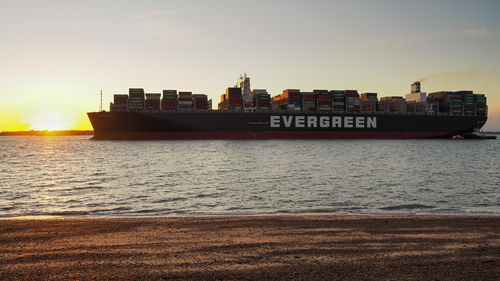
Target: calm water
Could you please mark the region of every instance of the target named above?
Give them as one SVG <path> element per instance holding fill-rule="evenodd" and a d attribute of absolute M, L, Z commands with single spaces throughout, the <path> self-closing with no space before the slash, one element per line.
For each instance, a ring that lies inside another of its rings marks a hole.
<path fill-rule="evenodd" d="M 280 140 L 258 141 L 213 140 L 207 141 L 93 141 L 87 136 L 66 137 L 0 137 L 0 217 L 59 215 L 110 216 L 177 216 L 317 213 L 322 214 L 396 214 L 404 213 L 421 214 L 434 213 L 457 214 L 500 214 L 500 140 Z"/>

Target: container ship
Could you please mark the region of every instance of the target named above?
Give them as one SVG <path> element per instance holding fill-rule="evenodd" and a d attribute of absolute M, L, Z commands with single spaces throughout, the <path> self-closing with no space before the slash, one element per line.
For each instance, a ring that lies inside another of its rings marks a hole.
<path fill-rule="evenodd" d="M 430 93 L 421 92 L 421 84 L 417 81 L 411 85 L 411 92 L 404 97 L 394 96 L 378 98 L 375 92 L 360 93 L 356 90 L 313 90 L 309 92 L 298 89 L 285 89 L 281 94 L 272 96 L 264 89 L 250 89 L 250 77 L 245 74 L 237 82 L 234 87 L 227 87 L 216 110 L 212 110 L 212 101 L 203 94 L 194 94 L 188 91 L 164 90 L 160 93 L 147 93 L 141 88 L 130 88 L 128 94 L 115 94 L 109 111 L 89 112 L 88 116 L 93 127 L 95 139 L 316 139 L 361 138 L 387 139 L 398 138 L 451 138 L 455 136 L 467 136 L 479 131 L 487 120 L 487 108 L 485 95 L 466 91 L 442 91 Z"/>

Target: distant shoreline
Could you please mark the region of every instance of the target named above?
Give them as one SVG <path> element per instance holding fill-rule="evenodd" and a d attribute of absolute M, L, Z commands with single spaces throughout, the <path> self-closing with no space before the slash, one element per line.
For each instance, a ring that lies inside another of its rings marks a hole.
<path fill-rule="evenodd" d="M 4 132 L 0 132 L 0 136 L 63 136 L 84 135 L 92 135 L 94 134 L 93 130 L 56 130 L 52 131 L 44 130 L 32 130 L 30 131 L 18 131 Z"/>

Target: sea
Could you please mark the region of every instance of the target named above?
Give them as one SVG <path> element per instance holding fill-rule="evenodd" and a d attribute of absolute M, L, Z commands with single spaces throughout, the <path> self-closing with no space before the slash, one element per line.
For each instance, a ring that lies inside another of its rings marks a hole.
<path fill-rule="evenodd" d="M 409 140 L 212 140 L 104 141 L 90 140 L 91 136 L 2 136 L 0 140 L 0 218 L 88 217 L 211 216 L 295 215 L 426 215 L 430 214 L 455 215 L 500 215 L 500 140 L 463 140 L 441 139 Z"/>

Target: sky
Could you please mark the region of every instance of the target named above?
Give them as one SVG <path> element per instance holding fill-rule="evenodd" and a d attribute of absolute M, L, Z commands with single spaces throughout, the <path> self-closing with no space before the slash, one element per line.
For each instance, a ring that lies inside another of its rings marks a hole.
<path fill-rule="evenodd" d="M 49 124 L 58 129 L 92 129 L 85 112 L 99 110 L 101 88 L 103 92 L 103 108 L 108 109 L 114 93 L 126 93 L 129 87 L 142 87 L 147 92 L 159 92 L 163 89 L 185 90 L 208 95 L 217 104 L 226 87 L 233 86 L 241 73 L 250 75 L 252 88 L 263 88 L 273 95 L 281 93 L 283 89 L 296 88 L 306 91 L 314 89 L 356 89 L 360 92 L 377 92 L 379 96 L 403 96 L 409 92 L 411 83 L 420 79 L 423 91 L 430 92 L 442 90 L 472 90 L 476 93 L 485 93 L 488 99 L 489 119 L 484 130 L 500 130 L 500 1 L 407 1 L 403 0 L 355 1 L 263 1 L 259 0 L 183 1 L 46 1 L 0 0 L 0 131 L 43 129 Z"/>

